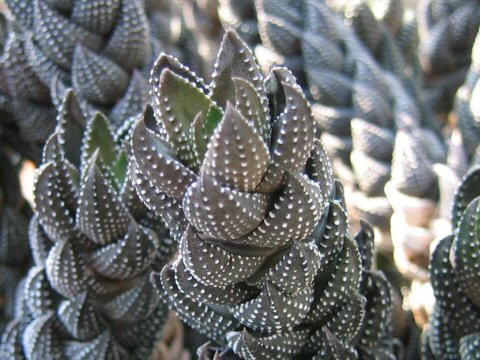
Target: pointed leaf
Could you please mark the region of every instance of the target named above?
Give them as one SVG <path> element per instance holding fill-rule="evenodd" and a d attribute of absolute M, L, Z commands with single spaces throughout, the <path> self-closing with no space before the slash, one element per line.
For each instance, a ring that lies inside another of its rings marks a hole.
<path fill-rule="evenodd" d="M 223 39 L 214 68 L 211 85 L 212 93 L 212 99 L 218 103 L 222 109 L 226 107 L 227 101 L 234 102 L 235 98 L 235 93 L 234 78 L 241 78 L 252 84 L 259 95 L 265 108 L 267 108 L 267 102 L 266 91 L 263 82 L 263 77 L 250 49 L 238 36 L 235 32 L 228 30 Z"/>
<path fill-rule="evenodd" d="M 34 185 L 35 208 L 39 221 L 52 241 L 57 241 L 68 237 L 74 233 L 74 220 L 71 216 L 59 190 L 56 185 L 56 174 L 53 163 L 48 163 L 39 169 L 36 173 Z"/>
<path fill-rule="evenodd" d="M 227 102 L 227 107 L 222 120 L 216 129 L 208 146 L 208 148 L 202 168 L 203 175 L 211 178 L 215 181 L 224 186 L 228 186 L 246 192 L 252 192 L 259 184 L 267 170 L 269 159 L 268 149 L 255 130 L 231 104 Z"/>
<path fill-rule="evenodd" d="M 170 55 L 166 54 L 162 52 L 159 57 L 156 61 L 151 72 L 150 85 L 152 89 L 152 93 L 156 96 L 159 96 L 158 92 L 160 85 L 161 76 L 164 70 L 168 69 L 184 79 L 187 79 L 189 83 L 193 84 L 196 88 L 200 89 L 206 96 L 209 92 L 208 89 L 201 78 L 197 77 L 195 73 L 193 72 L 187 67 L 182 64 L 174 57 Z"/>
<path fill-rule="evenodd" d="M 333 173 L 328 155 L 326 153 L 322 143 L 318 139 L 314 139 L 314 146 L 311 153 L 306 165 L 306 173 L 308 174 L 309 178 L 318 183 L 321 190 L 322 197 L 324 202 L 324 207 L 328 202 L 333 184 Z"/>
<path fill-rule="evenodd" d="M 238 284 L 221 287 L 208 286 L 201 283 L 192 276 L 185 266 L 184 262 L 181 259 L 176 261 L 173 266 L 175 273 L 175 277 L 176 283 L 180 291 L 186 294 L 191 298 L 196 301 L 211 304 L 225 306 L 235 306 L 251 298 L 257 291 Z"/>
<path fill-rule="evenodd" d="M 157 306 L 160 300 L 156 295 L 153 286 L 147 278 L 144 278 L 133 287 L 117 296 L 107 303 L 106 303 L 104 307 L 106 315 L 111 319 L 119 321 L 132 323 L 141 320 L 146 320 L 153 312 Z"/>
<path fill-rule="evenodd" d="M 50 250 L 53 244 L 47 236 L 43 230 L 38 220 L 38 216 L 33 216 L 30 222 L 28 235 L 31 252 L 34 260 L 35 265 L 39 266 L 43 266 Z"/>
<path fill-rule="evenodd" d="M 253 330 L 265 333 L 275 333 L 280 334 L 284 332 L 292 331 L 294 327 L 302 323 L 310 308 L 313 298 L 313 291 L 312 287 L 308 287 L 298 292 L 290 294 L 285 294 L 279 291 L 272 285 L 267 282 L 266 286 L 258 296 L 251 300 L 233 308 L 233 313 L 236 319 L 243 325 Z"/>
<path fill-rule="evenodd" d="M 83 140 L 82 151 L 82 161 L 81 159 L 82 168 L 86 167 L 88 161 L 96 150 L 98 149 L 101 160 L 109 166 L 115 162 L 118 151 L 109 126 L 108 120 L 102 113 L 96 113 L 88 123 Z"/>
<path fill-rule="evenodd" d="M 480 167 L 473 167 L 464 178 L 456 191 L 451 215 L 452 225 L 454 229 L 458 226 L 462 216 L 465 210 L 471 201 L 478 196 L 480 196 L 480 191 L 478 185 L 480 181 Z"/>
<path fill-rule="evenodd" d="M 369 270 L 372 268 L 374 256 L 374 231 L 372 227 L 368 222 L 361 220 L 360 223 L 360 228 L 355 236 L 355 240 L 359 249 L 361 255 L 362 263 L 362 268 L 365 270 Z"/>
<path fill-rule="evenodd" d="M 353 145 L 356 151 L 358 151 L 368 156 L 378 160 L 389 161 L 391 160 L 395 138 L 393 131 L 388 128 L 378 126 L 370 122 L 355 117 L 351 122 L 351 126 Z"/>
<path fill-rule="evenodd" d="M 66 298 L 72 298 L 83 291 L 87 290 L 88 284 L 87 270 L 83 261 L 73 249 L 69 241 L 62 241 L 56 243 L 53 248 L 52 248 L 46 261 L 46 272 L 52 288 Z"/>
<path fill-rule="evenodd" d="M 206 117 L 205 117 L 204 113 L 198 113 L 194 120 L 189 133 L 189 141 L 191 142 L 194 154 L 198 160 L 198 164 L 202 164 L 204 160 L 207 147 L 214 132 L 223 117 L 223 112 L 215 106 L 211 106 L 208 111 Z"/>
<path fill-rule="evenodd" d="M 309 319 L 316 319 L 313 321 L 317 322 L 324 318 L 340 307 L 342 303 L 346 302 L 350 297 L 352 292 L 358 289 L 361 273 L 361 261 L 359 252 L 356 243 L 351 240 L 347 237 L 345 237 L 342 250 L 338 256 L 338 262 L 335 264 L 332 276 L 323 292 L 309 314 Z"/>
<path fill-rule="evenodd" d="M 102 245 L 109 243 L 123 236 L 126 232 L 131 220 L 128 211 L 120 200 L 112 186 L 102 174 L 98 166 L 98 151 L 91 158 L 86 167 L 86 171 L 80 195 L 79 204 L 79 208 L 77 212 L 77 223 L 80 230 L 94 243 Z"/>
<path fill-rule="evenodd" d="M 241 114 L 257 132 L 259 136 L 263 139 L 264 143 L 268 146 L 270 141 L 270 124 L 268 108 L 265 108 L 265 103 L 253 85 L 244 79 L 238 77 L 232 79 L 235 87 L 235 106 Z"/>
<path fill-rule="evenodd" d="M 72 71 L 72 85 L 78 95 L 88 101 L 100 106 L 109 106 L 115 103 L 117 99 L 123 95 L 127 88 L 129 80 L 129 74 L 113 61 L 108 58 L 99 55 L 91 51 L 79 44 L 76 47 L 74 52 L 71 73 Z"/>
<path fill-rule="evenodd" d="M 175 154 L 172 148 L 164 140 L 147 128 L 145 122 L 147 117 L 152 115 L 147 111 L 142 119 L 137 122 L 132 134 L 132 152 L 134 157 L 144 176 L 148 176 L 149 181 L 161 192 L 176 199 L 181 200 L 188 188 L 197 178 L 196 174 L 182 164 Z"/>
<path fill-rule="evenodd" d="M 320 339 L 321 348 L 318 354 L 311 360 L 320 360 L 324 359 L 333 360 L 353 360 L 358 358 L 356 351 L 351 345 L 343 343 L 328 329 L 325 325 L 322 329 L 317 331 L 315 337 Z M 319 343 L 318 339 L 315 339 L 316 343 Z"/>
<path fill-rule="evenodd" d="M 217 182 L 206 176 L 201 176 L 199 180 L 191 185 L 188 189 L 183 201 L 183 207 L 186 217 L 197 230 L 215 238 L 225 240 L 231 240 L 247 234 L 254 230 L 262 221 L 265 215 L 267 208 L 267 196 L 260 194 L 243 192 L 223 186 Z"/>
<path fill-rule="evenodd" d="M 224 317 L 215 312 L 203 303 L 194 301 L 180 291 L 175 284 L 174 273 L 172 269 L 167 266 L 162 270 L 161 274 L 155 273 L 152 276 L 152 280 L 157 288 L 162 292 L 162 296 L 169 305 L 171 309 L 175 310 L 180 319 L 201 333 L 213 340 L 220 343 L 224 343 L 224 334 L 238 327 L 238 323 L 235 319 Z"/>
<path fill-rule="evenodd" d="M 84 292 L 71 299 L 64 300 L 59 304 L 58 311 L 58 317 L 62 324 L 67 330 L 71 336 L 78 340 L 84 341 L 96 337 L 105 329 L 105 325 L 104 321 L 92 303 L 92 301 L 87 292 Z"/>
<path fill-rule="evenodd" d="M 363 323 L 365 315 L 366 298 L 357 293 L 353 293 L 345 304 L 334 315 L 327 323 L 326 325 L 331 332 L 340 340 L 346 343 L 350 343 L 360 333 Z"/>
<path fill-rule="evenodd" d="M 198 113 L 202 113 L 204 117 L 207 116 L 208 110 L 213 103 L 203 92 L 188 80 L 176 74 L 169 69 L 165 69 L 161 72 L 158 88 L 153 87 L 153 98 L 152 105 L 155 112 L 155 116 L 167 133 L 168 139 L 176 153 L 182 161 L 190 166 L 195 167 L 199 165 L 193 153 L 192 146 L 188 141 L 188 137 L 189 129 Z"/>
<path fill-rule="evenodd" d="M 323 203 L 321 195 L 321 190 L 317 184 L 306 177 L 295 173 L 288 173 L 288 175 L 284 189 L 279 195 L 268 214 L 263 221 L 254 232 L 245 239 L 243 243 L 264 247 L 271 247 L 284 245 L 292 240 L 301 240 L 311 233 L 320 219 L 323 213 Z M 298 217 L 293 215 L 298 213 Z"/>
<path fill-rule="evenodd" d="M 70 19 L 75 23 L 80 25 L 84 28 L 96 33 L 103 35 L 108 35 L 117 20 L 120 13 L 121 4 L 121 0 L 101 0 L 93 3 L 86 3 L 82 1 L 72 1 L 73 5 L 71 12 Z"/>
<path fill-rule="evenodd" d="M 73 91 L 74 90 L 68 90 L 59 109 L 57 117 L 57 130 L 59 143 L 64 152 L 65 156 L 75 167 L 80 167 L 81 153 L 83 137 L 87 122 L 82 109 Z"/>
<path fill-rule="evenodd" d="M 243 256 L 233 254 L 216 245 L 211 244 L 199 238 L 190 225 L 183 235 L 180 249 L 183 261 L 190 274 L 203 284 L 209 286 L 222 287 L 238 283 L 246 279 L 255 273 L 265 261 L 265 257 Z M 213 262 L 208 259 L 216 259 Z M 207 261 L 209 265 L 206 267 Z"/>
<path fill-rule="evenodd" d="M 344 239 L 348 234 L 349 231 L 346 211 L 341 207 L 337 201 L 331 201 L 329 204 L 329 211 L 324 232 L 317 240 L 318 249 L 323 256 L 325 265 L 331 263 L 337 256 L 344 244 Z"/>
<path fill-rule="evenodd" d="M 55 295 L 51 288 L 43 266 L 37 266 L 30 269 L 25 280 L 24 289 L 25 300 L 29 311 L 32 315 L 37 317 L 47 313 L 50 310 L 54 311 L 54 303 Z"/>
<path fill-rule="evenodd" d="M 71 65 L 74 49 L 77 44 L 81 43 L 85 46 L 95 51 L 100 49 L 103 43 L 102 37 L 85 29 L 70 21 L 54 8 L 44 1 L 34 0 L 34 19 L 33 36 L 35 41 L 46 55 L 50 59 L 62 68 L 69 69 Z"/>
<path fill-rule="evenodd" d="M 433 165 L 418 137 L 414 134 L 403 131 L 397 133 L 392 164 L 392 181 L 398 190 L 408 195 L 418 197 L 431 197 L 437 186 L 437 181 L 433 169 Z"/>
<path fill-rule="evenodd" d="M 150 42 L 148 21 L 142 4 L 136 1 L 131 2 L 122 2 L 119 17 L 112 32 L 109 37 L 107 43 L 102 51 L 102 55 L 114 60 L 127 71 L 136 68 L 140 68 L 146 64 L 145 59 L 150 59 Z"/>
<path fill-rule="evenodd" d="M 391 336 L 393 303 L 392 302 L 390 285 L 383 273 L 367 271 L 365 276 L 366 280 L 364 294 L 367 300 L 365 311 L 364 323 L 359 342 L 363 347 L 372 349 L 381 347 L 385 338 Z"/>
<path fill-rule="evenodd" d="M 23 334 L 23 347 L 25 355 L 28 359 L 36 360 L 47 359 L 62 359 L 62 353 L 58 337 L 57 338 L 56 330 L 54 326 L 55 316 L 53 312 L 49 312 L 44 315 L 38 317 L 27 326 Z"/>
<path fill-rule="evenodd" d="M 159 245 L 159 241 L 156 235 L 152 230 L 142 226 L 137 225 L 134 221 L 131 221 L 127 231 L 123 237 L 96 250 L 84 255 L 85 262 L 93 268 L 98 273 L 106 278 L 124 280 L 132 278 L 144 272 L 153 261 L 158 250 Z"/>
<path fill-rule="evenodd" d="M 456 352 L 456 342 L 462 336 L 475 331 L 480 331 L 480 314 L 477 308 L 471 300 L 462 292 L 450 260 L 450 256 L 453 237 L 452 235 L 441 240 L 435 249 L 432 255 L 430 264 L 430 274 L 434 293 L 436 301 L 436 306 L 441 313 L 446 328 L 442 329 L 442 322 L 434 327 L 436 334 L 434 337 L 445 336 L 451 339 L 444 345 L 447 347 L 451 345 Z M 447 327 L 449 330 L 446 334 L 441 335 Z"/>
<path fill-rule="evenodd" d="M 311 287 L 318 270 L 320 269 L 322 256 L 315 244 L 306 244 L 298 241 L 294 241 L 290 249 L 275 266 L 270 269 L 268 273 L 268 281 L 275 285 L 278 289 L 285 293 L 292 293 L 300 291 L 307 287 Z"/>
<path fill-rule="evenodd" d="M 246 328 L 241 331 L 233 331 L 226 333 L 226 337 L 229 346 L 238 355 L 246 359 L 263 359 L 267 360 L 293 358 L 300 353 L 307 340 L 308 335 L 308 331 L 302 330 L 280 334 L 264 335 L 255 333 L 251 334 Z"/>

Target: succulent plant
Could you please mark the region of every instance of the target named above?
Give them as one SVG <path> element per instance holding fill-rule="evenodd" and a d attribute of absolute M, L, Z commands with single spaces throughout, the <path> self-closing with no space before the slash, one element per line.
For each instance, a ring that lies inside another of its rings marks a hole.
<path fill-rule="evenodd" d="M 425 79 L 425 85 L 428 89 L 427 100 L 432 104 L 432 108 L 438 113 L 448 113 L 451 109 L 453 99 L 457 90 L 463 82 L 470 63 L 472 47 L 480 24 L 480 6 L 477 0 L 420 0 L 418 8 L 417 17 L 420 43 L 418 50 L 418 54 Z"/>
<path fill-rule="evenodd" d="M 386 193 L 393 207 L 394 211 L 391 221 L 392 240 L 395 245 L 397 265 L 402 272 L 408 277 L 428 281 L 428 274 L 429 246 L 436 236 L 434 222 L 439 218 L 448 219 L 445 209 L 450 207 L 452 195 L 458 185 L 459 180 L 454 170 L 445 165 L 445 150 L 432 134 L 425 133 L 424 129 L 414 129 L 413 131 L 403 130 L 397 133 L 392 165 L 392 176 L 390 181 L 386 186 Z M 448 202 L 448 206 L 443 205 Z"/>
<path fill-rule="evenodd" d="M 17 285 L 26 271 L 30 258 L 29 254 L 27 230 L 28 218 L 28 206 L 22 196 L 18 180 L 18 171 L 17 166 L 13 163 L 11 154 L 4 147 L 0 145 L 0 334 L 2 334 L 7 323 L 14 315 L 15 301 L 15 297 Z"/>
<path fill-rule="evenodd" d="M 219 19 L 222 24 L 224 29 L 236 31 L 239 36 L 250 46 L 254 46 L 260 42 L 260 38 L 259 34 L 254 2 L 253 0 L 218 0 L 219 4 L 218 9 L 218 15 Z"/>
<path fill-rule="evenodd" d="M 446 237 L 438 243 L 432 255 L 430 272 L 436 300 L 435 310 L 430 319 L 430 326 L 425 334 L 424 353 L 425 359 L 449 359 L 470 360 L 477 359 L 480 355 L 480 322 L 479 281 L 480 277 L 478 259 L 480 248 L 480 234 L 479 230 L 480 216 L 480 193 L 478 185 L 480 178 L 480 168 L 472 168 L 463 180 L 455 194 L 455 198 L 452 209 L 452 235 Z"/>
<path fill-rule="evenodd" d="M 18 319 L 12 324 L 4 337 L 4 351 L 13 353 L 17 349 L 21 349 L 27 359 L 66 359 L 89 358 L 102 359 L 147 358 L 159 338 L 168 310 L 160 301 L 149 280 L 149 271 L 162 266 L 176 248 L 165 227 L 142 205 L 128 179 L 126 153 L 117 145 L 104 115 L 97 113 L 88 119 L 72 90 L 68 90 L 58 112 L 58 126 L 45 145 L 43 163 L 36 173 L 34 194 L 35 200 L 35 215 L 30 224 L 29 232 L 30 244 L 35 264 L 29 272 L 23 290 L 26 307 L 23 319 Z"/>
<path fill-rule="evenodd" d="M 201 61 L 199 73 L 209 77 L 210 72 L 215 60 L 214 56 L 218 50 L 218 45 L 222 37 L 223 31 L 218 15 L 218 0 L 180 0 L 178 5 L 181 9 L 182 17 L 185 26 L 194 41 L 189 44 L 195 48 L 195 52 L 198 54 Z"/>
<path fill-rule="evenodd" d="M 477 36 L 472 53 L 472 64 L 468 72 L 465 82 L 461 87 L 457 93 L 455 104 L 455 111 L 458 119 L 457 124 L 461 135 L 464 154 L 456 157 L 462 163 L 460 168 L 467 168 L 473 163 L 480 163 L 480 150 L 479 146 L 480 140 L 480 109 L 478 105 L 480 100 L 480 44 L 480 36 Z"/>
<path fill-rule="evenodd" d="M 169 0 L 144 0 L 145 4 L 145 11 L 149 21 L 151 36 L 159 40 L 163 46 L 167 47 L 165 51 L 172 52 L 170 51 L 176 51 L 176 48 L 168 49 L 168 45 L 176 43 L 180 37 L 181 31 L 181 19 L 176 6 Z"/>
<path fill-rule="evenodd" d="M 276 6 L 271 0 L 259 0 L 256 2 L 261 34 L 264 46 L 257 48 L 257 54 L 266 60 L 266 67 L 271 66 L 271 62 L 282 62 L 297 69 L 311 95 L 313 115 L 321 132 L 321 137 L 328 153 L 333 159 L 335 173 L 354 190 L 354 194 L 347 199 L 360 216 L 387 233 L 392 212 L 391 205 L 385 196 L 384 187 L 391 175 L 391 163 L 397 130 L 406 129 L 410 132 L 419 128 L 418 133 L 425 133 L 426 141 L 433 139 L 437 145 L 441 141 L 429 110 L 423 106 L 416 84 L 407 78 L 401 55 L 394 42 L 390 42 L 391 62 L 377 63 L 372 56 L 376 56 L 374 49 L 364 47 L 370 31 L 377 36 L 389 37 L 389 31 L 372 30 L 369 26 L 370 22 L 378 27 L 383 28 L 375 19 L 368 6 L 362 2 L 349 3 L 345 6 L 359 12 L 358 18 L 350 17 L 350 21 L 358 20 L 359 24 L 352 28 L 365 37 L 363 45 L 352 31 L 321 1 L 307 0 L 302 3 L 284 1 L 284 6 Z"/>
<path fill-rule="evenodd" d="M 229 30 L 222 41 L 210 86 L 171 56 L 161 55 L 153 69 L 151 80 L 152 107 L 137 123 L 132 133 L 130 167 L 132 179 L 144 204 L 162 217 L 180 244 L 180 255 L 174 263 L 166 266 L 152 278 L 172 309 L 188 324 L 214 341 L 223 351 L 221 358 L 238 357 L 246 359 L 325 358 L 357 359 L 393 358 L 390 325 L 391 298 L 389 284 L 380 273 L 370 271 L 373 242 L 373 230 L 365 223 L 356 240 L 351 239 L 341 186 L 333 180 L 329 161 L 321 143 L 314 138 L 314 122 L 309 105 L 291 73 L 284 68 L 274 68 L 267 80 L 263 77 L 249 49 L 236 33 Z"/>
<path fill-rule="evenodd" d="M 180 0 L 177 5 L 181 8 L 182 17 L 186 28 L 186 40 L 191 42 L 186 46 L 191 52 L 193 48 L 199 61 L 201 62 L 194 63 L 195 67 L 192 69 L 192 61 L 188 64 L 190 69 L 194 70 L 206 79 L 211 75 L 211 70 L 215 61 L 215 55 L 218 51 L 218 47 L 225 30 L 234 30 L 251 46 L 258 44 L 260 40 L 257 22 L 253 0 Z"/>
<path fill-rule="evenodd" d="M 352 27 L 359 38 L 379 64 L 384 68 L 394 73 L 402 78 L 407 77 L 407 70 L 411 73 L 416 71 L 418 63 L 417 53 L 418 35 L 416 18 L 412 16 L 407 16 L 408 12 L 405 8 L 404 0 L 386 0 L 374 1 L 358 0 L 354 1 L 334 0 L 327 3 L 336 10 L 343 12 L 347 24 Z"/>
<path fill-rule="evenodd" d="M 284 1 L 280 7 L 277 2 L 269 0 L 257 0 L 256 4 L 263 46 L 257 47 L 256 52 L 265 70 L 277 62 L 292 68 L 308 92 L 312 105 L 313 114 L 327 152 L 333 160 L 333 169 L 337 176 L 350 188 L 357 188 L 361 190 L 355 197 L 350 197 L 348 202 L 353 201 L 362 217 L 376 225 L 387 223 L 391 213 L 391 208 L 383 193 L 383 186 L 388 178 L 391 155 L 394 139 L 393 117 L 394 113 L 390 99 L 388 85 L 380 69 L 351 30 L 347 28 L 340 18 L 322 1 L 306 0 L 302 2 Z M 358 151 L 352 155 L 356 135 L 359 131 L 366 137 L 365 127 L 376 135 L 374 139 L 357 138 L 364 146 L 357 146 Z M 379 145 L 370 146 L 374 140 L 380 141 Z M 370 197 L 367 202 L 364 195 Z M 371 148 L 370 154 L 366 146 Z"/>
<path fill-rule="evenodd" d="M 3 142 L 13 148 L 24 156 L 38 162 L 41 157 L 41 149 L 46 139 L 53 129 L 55 121 L 55 110 L 52 103 L 48 87 L 41 82 L 34 72 L 28 61 L 25 45 L 25 38 L 15 24 L 7 20 L 4 15 L 0 13 L 1 52 L 0 57 L 0 99 L 1 123 L 3 134 Z"/>
<path fill-rule="evenodd" d="M 53 100 L 57 106 L 61 103 L 66 88 L 73 87 L 80 100 L 86 102 L 91 113 L 97 110 L 107 113 L 112 124 L 117 127 L 121 126 L 126 119 L 141 112 L 148 99 L 146 80 L 142 71 L 147 75 L 152 63 L 152 49 L 159 52 L 151 38 L 143 0 L 80 1 L 8 0 L 7 3 L 18 25 L 22 28 L 26 43 L 25 47 L 30 66 L 41 81 L 52 90 Z"/>

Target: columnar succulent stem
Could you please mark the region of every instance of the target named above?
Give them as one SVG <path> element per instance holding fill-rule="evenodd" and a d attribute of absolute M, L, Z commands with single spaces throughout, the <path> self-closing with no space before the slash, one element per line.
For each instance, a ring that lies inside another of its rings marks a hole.
<path fill-rule="evenodd" d="M 341 185 L 333 180 L 329 161 L 321 143 L 314 138 L 314 122 L 309 105 L 291 73 L 284 68 L 276 68 L 264 79 L 249 49 L 234 32 L 227 32 L 219 51 L 211 84 L 207 85 L 171 56 L 161 55 L 152 71 L 151 90 L 153 111 L 147 111 L 137 123 L 132 135 L 130 169 L 135 186 L 144 203 L 163 218 L 180 243 L 180 257 L 153 277 L 153 281 L 182 319 L 229 351 L 244 359 L 327 358 L 393 358 L 390 336 L 390 292 L 388 284 L 380 274 L 370 271 L 373 233 L 365 223 L 356 242 L 349 237 L 349 229 Z"/>
<path fill-rule="evenodd" d="M 20 349 L 19 358 L 36 359 L 73 359 L 84 358 L 107 359 L 145 359 L 152 352 L 155 341 L 159 339 L 168 310 L 159 300 L 149 280 L 149 271 L 164 264 L 174 249 L 163 224 L 157 221 L 152 223 L 150 213 L 139 201 L 128 179 L 126 154 L 115 142 L 106 117 L 99 113 L 88 119 L 72 90 L 68 90 L 59 110 L 57 127 L 45 146 L 42 166 L 37 170 L 35 180 L 35 215 L 30 224 L 30 243 L 35 263 L 23 284 L 21 317 L 11 324 L 4 338 L 3 351 L 12 353 Z"/>
<path fill-rule="evenodd" d="M 472 360 L 478 358 L 480 351 L 480 282 L 480 273 L 478 259 L 480 251 L 480 192 L 478 186 L 478 182 L 480 178 L 480 170 L 477 166 L 466 175 L 456 193 L 452 211 L 452 235 L 441 240 L 433 253 L 431 261 L 431 275 L 436 301 L 435 309 L 430 320 L 430 327 L 426 332 L 424 348 L 424 358 L 429 359 L 445 359 Z"/>
<path fill-rule="evenodd" d="M 437 113 L 448 113 L 451 109 L 452 101 L 457 90 L 464 81 L 470 62 L 472 48 L 480 23 L 480 6 L 477 0 L 461 1 L 423 0 L 419 2 L 417 18 L 418 20 L 420 43 L 418 51 L 420 62 L 425 78 L 425 84 L 429 90 L 427 99 Z"/>

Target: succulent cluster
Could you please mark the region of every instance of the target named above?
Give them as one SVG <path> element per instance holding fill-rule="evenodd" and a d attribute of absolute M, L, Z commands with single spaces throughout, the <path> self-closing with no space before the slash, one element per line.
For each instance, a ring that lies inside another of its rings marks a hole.
<path fill-rule="evenodd" d="M 30 270 L 22 288 L 23 309 L 19 310 L 20 318 L 11 323 L 4 336 L 2 358 L 52 359 L 75 358 L 81 354 L 82 358 L 109 359 L 132 358 L 145 359 L 152 350 L 154 342 L 159 338 L 167 310 L 157 297 L 149 279 L 149 271 L 163 264 L 175 248 L 162 222 L 153 221 L 150 212 L 142 205 L 128 179 L 126 153 L 118 147 L 104 115 L 97 113 L 91 117 L 86 117 L 73 92 L 68 90 L 59 109 L 57 127 L 44 148 L 43 163 L 36 173 L 34 194 L 35 198 L 35 215 L 32 219 L 29 230 L 30 245 L 35 264 Z"/>
<path fill-rule="evenodd" d="M 421 0 L 416 13 L 402 0 L 5 0 L 0 10 L 0 360 L 78 359 L 186 359 L 196 350 L 199 360 L 277 359 L 416 360 L 420 351 L 419 329 L 412 329 L 413 317 L 406 315 L 416 299 L 425 309 L 421 322 L 413 310 L 419 328 L 428 322 L 430 296 L 418 295 L 416 284 L 428 289 L 431 280 L 436 304 L 423 338 L 424 359 L 474 360 L 480 357 L 479 250 L 480 209 L 479 168 L 470 170 L 455 193 L 463 173 L 479 162 L 480 124 L 479 95 L 480 39 L 473 45 L 480 26 L 479 0 Z M 33 182 L 34 217 L 20 194 L 17 176 L 24 157 L 38 165 Z M 455 116 L 448 116 L 456 90 Z M 447 220 L 453 202 L 452 223 Z"/>
<path fill-rule="evenodd" d="M 430 327 L 425 334 L 424 355 L 425 359 L 450 359 L 469 360 L 478 359 L 480 352 L 480 318 L 479 285 L 480 277 L 478 257 L 480 250 L 480 191 L 478 184 L 480 177 L 480 168 L 473 169 L 466 175 L 456 193 L 452 211 L 452 235 L 445 238 L 439 242 L 433 253 L 431 261 L 431 279 L 435 294 L 436 302 L 435 308 L 430 320 Z"/>
<path fill-rule="evenodd" d="M 130 169 L 138 193 L 147 206 L 161 216 L 180 241 L 180 257 L 153 277 L 163 297 L 182 319 L 225 349 L 245 359 L 280 359 L 310 356 L 317 358 L 393 358 L 390 336 L 390 289 L 382 274 L 370 272 L 372 231 L 366 224 L 355 242 L 350 237 L 341 186 L 333 181 L 329 162 L 320 142 L 314 138 L 314 122 L 309 105 L 291 73 L 284 68 L 275 68 L 265 81 L 248 47 L 234 33 L 228 31 L 219 51 L 211 84 L 207 85 L 172 57 L 163 54 L 153 68 L 151 81 L 152 107 L 137 123 L 132 133 Z"/>
<path fill-rule="evenodd" d="M 425 76 L 426 96 L 432 107 L 437 113 L 447 113 L 451 108 L 452 102 L 456 92 L 463 82 L 470 63 L 472 47 L 480 25 L 480 7 L 477 0 L 420 0 L 417 17 L 420 43 L 418 49 L 418 54 L 422 70 Z"/>

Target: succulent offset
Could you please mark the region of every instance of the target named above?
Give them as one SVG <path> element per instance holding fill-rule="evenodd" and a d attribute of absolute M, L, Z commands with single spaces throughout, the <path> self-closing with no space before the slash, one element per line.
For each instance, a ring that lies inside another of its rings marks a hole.
<path fill-rule="evenodd" d="M 480 278 L 480 269 L 478 260 L 480 249 L 480 191 L 478 184 L 480 177 L 480 168 L 475 167 L 466 175 L 456 193 L 452 209 L 452 235 L 446 237 L 439 242 L 433 253 L 431 261 L 431 277 L 436 299 L 436 306 L 430 320 L 430 326 L 425 334 L 424 355 L 425 359 L 449 359 L 470 360 L 477 359 L 480 355 L 480 304 L 479 300 Z"/>
<path fill-rule="evenodd" d="M 380 273 L 370 272 L 372 239 L 372 230 L 365 224 L 357 241 L 350 239 L 341 186 L 333 180 L 329 162 L 320 142 L 314 138 L 314 124 L 309 105 L 291 73 L 284 68 L 274 68 L 268 79 L 264 79 L 249 49 L 235 33 L 227 32 L 219 51 L 211 84 L 207 85 L 171 56 L 161 54 L 152 72 L 151 84 L 152 106 L 137 123 L 132 133 L 130 171 L 139 195 L 147 206 L 163 218 L 180 244 L 180 257 L 152 278 L 169 304 L 185 322 L 217 343 L 227 352 L 245 359 L 280 359 L 308 356 L 318 358 L 393 358 L 389 319 L 391 307 L 389 285 Z"/>
<path fill-rule="evenodd" d="M 149 280 L 149 271 L 164 264 L 175 247 L 161 221 L 152 221 L 152 214 L 142 205 L 128 179 L 126 154 L 115 142 L 106 117 L 99 112 L 87 119 L 72 90 L 68 90 L 58 112 L 58 126 L 44 148 L 43 164 L 37 171 L 35 181 L 35 215 L 30 224 L 29 237 L 35 265 L 30 270 L 23 287 L 23 298 L 26 305 L 21 317 L 12 323 L 4 338 L 3 352 L 12 353 L 20 348 L 27 359 L 74 359 L 79 357 L 101 359 L 147 358 L 159 338 L 168 310 L 160 301 Z"/>
<path fill-rule="evenodd" d="M 433 109 L 438 113 L 448 113 L 451 109 L 453 99 L 457 90 L 463 82 L 470 62 L 472 47 L 480 25 L 480 3 L 476 0 L 421 0 L 418 5 L 417 18 L 420 44 L 417 50 L 427 89 L 427 101 L 431 103 Z"/>

